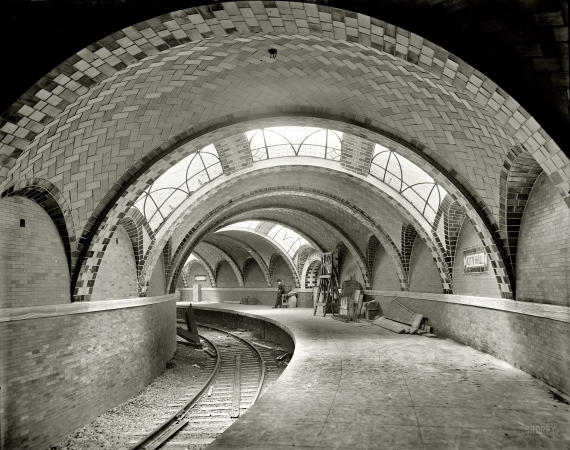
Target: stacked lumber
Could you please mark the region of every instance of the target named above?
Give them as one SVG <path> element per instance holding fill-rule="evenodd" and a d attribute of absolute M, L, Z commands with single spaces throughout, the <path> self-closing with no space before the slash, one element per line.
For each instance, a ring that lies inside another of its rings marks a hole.
<path fill-rule="evenodd" d="M 392 299 L 389 304 L 385 311 L 385 318 L 408 325 L 414 328 L 419 328 L 424 315 L 417 314 L 394 299 Z"/>
<path fill-rule="evenodd" d="M 423 314 L 417 314 L 393 298 L 384 310 L 384 315 L 374 320 L 372 323 L 383 328 L 400 334 L 404 333 L 411 334 L 416 334 L 423 335 L 427 337 L 436 337 L 436 335 L 432 333 L 433 329 L 429 326 L 427 330 L 420 329 L 423 318 Z"/>

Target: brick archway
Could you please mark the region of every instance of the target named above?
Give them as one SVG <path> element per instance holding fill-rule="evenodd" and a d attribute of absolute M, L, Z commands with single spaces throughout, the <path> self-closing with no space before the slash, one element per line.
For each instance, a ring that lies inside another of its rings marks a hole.
<path fill-rule="evenodd" d="M 321 259 L 321 253 L 314 253 L 307 258 L 305 262 L 302 270 L 302 274 L 303 286 L 307 288 L 309 273 L 309 269 L 313 268 L 313 274 L 315 285 L 316 286 L 317 279 L 319 274 L 318 270 L 314 266 L 318 265 L 319 270 L 320 269 Z"/>
<path fill-rule="evenodd" d="M 452 183 L 440 172 L 436 168 L 430 169 L 430 173 L 439 181 L 444 181 L 447 189 L 453 196 L 459 199 L 464 207 L 470 211 L 470 219 L 476 224 L 476 228 L 480 230 L 484 244 L 490 248 L 497 248 L 496 253 L 491 253 L 491 258 L 497 261 L 496 267 L 499 272 L 504 271 L 503 273 L 497 273 L 497 275 L 504 283 L 505 287 L 502 291 L 508 298 L 509 274 L 510 264 L 497 263 L 502 259 L 502 243 L 489 231 L 490 227 L 489 223 L 484 216 L 479 215 L 479 210 L 477 205 L 473 206 L 474 201 L 464 196 L 466 192 L 464 189 L 456 189 Z M 132 202 L 146 185 L 144 181 L 144 177 L 151 179 L 156 178 L 188 153 L 183 153 L 162 163 L 162 167 L 158 171 L 149 169 L 140 171 L 147 174 L 122 194 L 121 199 L 121 203 L 125 205 L 130 205 L 129 201 Z M 101 220 L 101 231 L 97 234 L 101 236 L 91 244 L 92 251 L 99 248 L 97 242 L 110 233 L 111 225 L 115 219 L 117 212 L 105 220 Z M 414 158 L 419 161 L 423 158 L 402 144 L 403 140 L 399 139 L 401 147 L 408 150 L 407 158 L 414 161 Z M 209 141 L 215 137 L 208 137 L 206 135 L 198 137 L 193 148 L 197 147 Z M 370 137 L 374 139 L 378 138 L 381 134 L 364 129 L 363 132 L 371 133 Z M 279 121 L 284 120 L 281 113 L 279 119 L 264 118 L 260 118 L 260 121 Z M 316 123 L 322 122 L 326 124 L 331 120 L 315 118 Z M 286 117 L 286 122 L 291 120 L 295 121 L 299 118 Z M 337 128 L 342 128 L 343 122 L 339 123 L 335 121 L 338 126 Z M 246 123 L 236 125 L 238 129 Z M 183 145 L 178 143 L 175 148 L 179 148 Z M 114 211 L 120 211 L 120 208 L 114 208 Z M 158 157 L 155 160 L 160 161 Z M 431 236 L 427 239 L 431 240 Z M 499 241 L 499 245 L 495 244 Z"/>
<path fill-rule="evenodd" d="M 310 194 L 298 188 L 286 187 L 282 188 L 267 189 L 261 194 L 250 195 L 235 199 L 230 202 L 219 207 L 211 213 L 211 217 L 198 223 L 184 239 L 185 245 L 179 248 L 174 257 L 184 260 L 186 254 L 190 253 L 192 247 L 211 232 L 232 221 L 232 216 L 243 212 L 240 208 L 251 200 L 276 197 L 287 195 L 305 195 Z M 327 193 L 322 192 L 312 189 L 310 193 L 313 197 L 318 196 L 322 202 L 328 202 L 349 212 L 356 219 L 360 221 L 374 231 L 380 229 L 378 225 L 365 216 L 364 212 L 355 208 L 351 209 L 345 202 Z M 354 257 L 365 281 L 365 285 L 369 287 L 369 279 L 365 256 L 353 242 L 351 238 L 337 226 L 327 223 L 342 236 L 343 242 L 349 249 Z M 386 245 L 386 250 L 391 257 L 401 280 L 402 290 L 407 290 L 405 275 L 401 267 L 401 259 L 398 249 L 392 245 Z M 230 216 L 219 220 L 215 221 L 214 217 L 225 214 Z M 267 204 L 263 207 L 281 207 L 278 205 Z M 441 271 L 441 276 L 446 277 L 445 271 Z M 439 267 L 443 267 L 439 258 Z M 152 260 L 149 269 L 154 266 Z M 251 210 L 246 205 L 245 211 Z M 436 252 L 434 256 L 440 258 Z M 315 215 L 314 211 L 309 214 Z M 289 207 L 289 209 L 300 209 Z M 238 210 L 234 213 L 228 212 Z"/>
<path fill-rule="evenodd" d="M 200 254 L 199 252 L 194 251 L 193 253 L 199 263 L 201 264 L 208 274 L 210 281 L 211 287 L 216 287 L 216 277 L 213 269 Z"/>
<path fill-rule="evenodd" d="M 4 186 L 21 176 L 34 176 L 34 168 L 28 172 L 19 163 L 42 153 L 42 161 L 37 164 L 38 170 L 47 170 L 52 154 L 62 150 L 58 146 L 67 136 L 72 122 L 80 119 L 87 123 L 97 99 L 114 89 L 113 85 L 151 66 L 164 67 L 167 58 L 180 54 L 184 45 L 197 51 L 206 51 L 216 38 L 204 39 L 227 34 L 223 24 L 230 26 L 231 35 L 237 30 L 234 20 L 240 22 L 241 41 L 256 35 L 260 28 L 244 26 L 243 11 L 238 11 L 222 24 L 215 14 L 225 14 L 225 8 L 234 8 L 231 3 L 220 3 L 212 7 L 216 33 L 210 29 L 203 34 L 193 27 L 191 32 L 181 25 L 189 20 L 187 11 L 179 11 L 124 29 L 84 49 L 50 72 L 45 79 L 29 90 L 10 110 L 2 130 L 10 144 L 5 148 L 15 156 L 8 158 L 10 169 Z M 570 162 L 566 156 L 535 120 L 497 85 L 460 59 L 416 35 L 411 39 L 408 31 L 365 17 L 365 25 L 355 28 L 343 19 L 337 25 L 345 31 L 331 36 L 324 32 L 331 23 L 323 19 L 332 13 L 326 5 L 322 15 L 314 16 L 315 36 L 305 26 L 307 22 L 294 20 L 283 10 L 298 9 L 297 13 L 307 16 L 304 7 L 286 2 L 277 2 L 276 17 L 288 21 L 295 34 L 306 30 L 306 45 L 313 48 L 329 45 L 327 39 L 348 46 L 357 41 L 364 51 L 346 50 L 364 61 L 388 55 L 394 62 L 406 61 L 399 71 L 411 73 L 410 69 L 432 87 L 459 104 L 465 101 L 466 110 L 479 112 L 484 123 L 473 125 L 486 136 L 490 126 L 504 127 L 508 134 L 495 133 L 493 139 L 502 141 L 501 145 L 526 145 L 569 202 L 567 166 Z M 148 146 L 132 155 L 131 147 L 122 171 L 113 175 L 110 179 L 120 178 L 118 185 L 100 190 L 104 200 L 96 206 L 93 202 L 76 202 L 77 222 L 86 224 L 79 240 L 80 266 L 90 253 L 98 254 L 117 223 L 107 225 L 105 217 L 121 199 L 126 187 L 135 180 L 140 170 L 166 149 L 195 134 L 235 119 L 236 115 L 231 113 L 224 116 L 209 117 L 200 123 L 193 122 L 192 130 L 176 134 L 157 146 Z M 492 201 L 491 195 L 480 196 L 483 188 L 474 186 L 447 161 L 437 155 L 438 145 L 418 137 L 418 129 L 400 130 L 372 117 L 339 111 L 338 116 L 368 127 L 389 132 L 409 144 L 417 145 L 424 159 L 436 161 L 453 180 L 471 196 L 470 205 L 479 216 L 469 214 L 488 247 L 497 249 L 498 255 L 493 255 L 501 282 L 502 295 L 508 297 L 510 284 L 515 278 L 501 241 L 494 235 L 495 213 L 486 211 L 485 200 Z M 73 273 L 72 285 L 81 284 L 76 300 L 88 293 L 89 278 L 81 279 L 76 267 Z M 88 152 L 95 148 L 91 130 L 76 142 Z M 239 112 L 240 117 L 250 114 L 275 114 L 275 105 Z M 104 113 L 112 120 L 122 120 L 134 111 L 123 110 Z M 337 113 L 327 108 L 308 108 L 304 106 L 291 108 L 298 112 Z M 163 37 L 152 42 L 141 36 L 141 29 L 154 34 L 158 26 Z M 247 13 L 258 21 L 266 18 L 265 5 L 260 5 L 259 11 Z M 68 176 L 77 175 L 73 164 L 68 168 L 58 162 L 56 166 Z M 278 39 L 284 31 L 267 22 L 268 32 Z M 445 134 L 448 145 L 453 145 L 459 136 Z M 384 32 L 389 29 L 394 36 L 387 40 Z M 171 28 L 163 29 L 162 20 L 167 20 Z M 83 198 L 89 198 L 90 190 L 80 193 Z M 79 108 L 86 117 L 76 117 Z M 351 28 L 351 38 L 347 39 L 346 30 Z M 417 127 L 427 126 L 421 120 Z M 112 54 L 117 49 L 121 57 Z M 136 50 L 137 59 L 131 55 Z"/>

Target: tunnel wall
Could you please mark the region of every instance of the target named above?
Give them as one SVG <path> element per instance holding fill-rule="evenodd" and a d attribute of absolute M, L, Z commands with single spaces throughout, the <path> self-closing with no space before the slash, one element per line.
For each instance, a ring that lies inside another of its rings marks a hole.
<path fill-rule="evenodd" d="M 481 246 L 482 242 L 470 221 L 467 217 L 463 222 L 457 242 L 453 271 L 453 293 L 459 295 L 466 295 L 501 298 L 501 294 L 493 268 L 489 265 L 487 272 L 464 274 L 463 260 L 464 256 L 463 251 L 471 247 Z"/>
<path fill-rule="evenodd" d="M 21 197 L 8 197 L 0 201 L 0 308 L 6 308 L 71 303 L 69 269 L 62 240 L 52 220 L 42 207 L 31 200 Z M 20 227 L 20 219 L 25 219 L 25 227 Z"/>
<path fill-rule="evenodd" d="M 172 358 L 176 348 L 176 294 L 161 297 L 76 303 L 46 307 L 13 308 L 0 311 L 0 350 L 2 395 L 1 400 L 1 449 L 6 450 L 40 449 L 55 445 L 69 433 L 136 394 L 163 371 L 168 360 Z"/>
<path fill-rule="evenodd" d="M 247 271 L 244 284 L 247 287 L 254 287 L 262 288 L 267 287 L 267 283 L 264 275 L 259 265 L 255 260 L 251 260 L 250 265 Z"/>
<path fill-rule="evenodd" d="M 428 324 L 434 327 L 434 332 L 441 338 L 448 338 L 499 358 L 566 393 L 570 393 L 570 335 L 569 331 L 570 315 L 568 308 L 525 303 L 508 300 L 467 296 L 428 294 L 394 291 L 365 291 L 366 296 L 365 300 L 378 300 L 382 309 L 393 298 L 417 313 L 423 314 L 428 320 Z"/>
<path fill-rule="evenodd" d="M 113 235 L 107 247 L 97 275 L 97 282 L 94 286 L 93 293 L 91 297 L 91 301 L 109 300 L 118 299 L 133 298 L 137 297 L 138 288 L 136 264 L 133 249 L 129 236 L 123 227 L 119 225 Z"/>
<path fill-rule="evenodd" d="M 161 254 L 153 270 L 147 291 L 147 296 L 151 297 L 156 296 L 160 296 L 165 295 L 166 291 L 165 269 L 164 260 L 164 256 Z"/>
<path fill-rule="evenodd" d="M 190 272 L 189 272 L 188 276 L 190 287 L 194 284 L 198 284 L 203 287 L 211 287 L 211 283 L 210 278 L 203 266 L 199 264 L 195 264 Z M 207 280 L 201 281 L 196 281 L 194 276 L 205 276 Z M 183 277 L 178 277 L 181 278 Z"/>
<path fill-rule="evenodd" d="M 361 286 L 365 286 L 362 273 L 357 264 L 356 260 L 350 252 L 347 252 L 344 259 L 340 272 L 339 281 L 341 285 L 345 281 L 349 281 L 352 275 L 354 278 Z"/>
<path fill-rule="evenodd" d="M 224 261 L 220 266 L 218 271 L 216 275 L 216 285 L 222 288 L 226 287 L 226 288 L 239 286 L 238 280 L 236 274 L 228 262 Z"/>
<path fill-rule="evenodd" d="M 524 213 L 518 243 L 516 262 L 517 300 L 552 304 L 564 306 L 570 306 L 570 210 L 546 174 L 542 173 L 535 183 Z"/>
<path fill-rule="evenodd" d="M 238 302 L 247 297 L 255 298 L 260 301 L 256 304 L 273 306 L 276 300 L 277 288 L 206 288 L 202 287 L 201 292 L 201 301 L 214 303 L 221 302 Z M 297 307 L 313 308 L 312 293 L 312 289 L 296 289 L 298 301 Z M 180 289 L 183 292 L 183 301 L 194 301 L 192 288 Z"/>
<path fill-rule="evenodd" d="M 438 270 L 430 251 L 423 239 L 417 236 L 414 243 L 410 258 L 409 283 L 409 290 L 417 292 L 439 293 L 443 294 L 443 287 Z"/>
<path fill-rule="evenodd" d="M 374 264 L 373 283 L 372 287 L 376 290 L 400 290 L 400 281 L 393 261 L 381 244 L 378 248 L 375 258 Z"/>
<path fill-rule="evenodd" d="M 192 309 L 196 320 L 200 324 L 221 327 L 226 327 L 231 330 L 241 329 L 245 329 L 252 332 L 258 338 L 263 339 L 277 344 L 289 352 L 294 352 L 295 347 L 293 335 L 277 322 L 269 319 L 261 319 L 253 317 L 242 311 L 224 311 L 217 309 L 213 310 L 205 309 L 200 305 L 193 305 Z M 185 320 L 185 312 L 188 307 L 181 305 L 177 305 L 177 319 L 181 321 Z M 183 325 L 178 325 L 184 327 Z"/>

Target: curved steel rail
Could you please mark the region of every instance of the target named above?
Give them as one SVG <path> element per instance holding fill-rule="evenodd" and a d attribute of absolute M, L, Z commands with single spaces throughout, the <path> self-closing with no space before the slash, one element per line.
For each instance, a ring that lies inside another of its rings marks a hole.
<path fill-rule="evenodd" d="M 225 333 L 243 342 L 248 346 L 253 349 L 259 358 L 261 362 L 261 373 L 259 386 L 256 393 L 253 398 L 251 402 L 252 406 L 256 401 L 260 394 L 265 380 L 266 370 L 265 361 L 262 355 L 259 351 L 255 346 L 245 339 L 226 330 L 210 325 L 200 324 L 196 324 L 204 328 L 209 328 L 221 332 Z"/>
<path fill-rule="evenodd" d="M 185 404 L 174 414 L 162 424 L 155 429 L 130 448 L 130 450 L 154 450 L 164 444 L 171 436 L 188 423 L 188 420 L 183 420 L 186 413 L 201 397 L 212 383 L 217 375 L 220 366 L 221 358 L 219 350 L 215 344 L 211 341 L 202 336 L 199 337 L 210 344 L 216 350 L 216 364 L 211 374 L 195 396 Z"/>
<path fill-rule="evenodd" d="M 200 389 L 197 394 L 161 425 L 144 437 L 136 444 L 129 449 L 131 450 L 154 450 L 165 444 L 169 439 L 190 421 L 183 417 L 198 401 L 206 391 L 213 383 L 219 370 L 221 359 L 219 348 L 211 341 L 200 334 L 200 337 L 210 344 L 216 350 L 216 364 L 210 376 Z M 261 363 L 261 372 L 259 386 L 250 404 L 255 403 L 259 396 L 263 387 L 265 381 L 266 371 L 265 361 L 262 355 L 256 347 L 245 339 L 228 331 L 211 325 L 197 324 L 202 327 L 225 333 L 241 341 L 254 350 Z"/>

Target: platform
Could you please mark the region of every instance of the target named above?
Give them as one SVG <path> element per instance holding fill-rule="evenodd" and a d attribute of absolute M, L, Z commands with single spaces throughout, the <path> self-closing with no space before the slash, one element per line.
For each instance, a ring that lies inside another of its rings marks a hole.
<path fill-rule="evenodd" d="M 395 334 L 367 322 L 345 323 L 313 315 L 312 308 L 273 309 L 263 306 L 193 303 L 193 308 L 222 309 L 279 323 L 294 336 L 296 349 L 289 366 L 273 386 L 236 422 L 209 446 L 209 450 L 220 449 L 279 450 L 293 447 L 304 449 L 438 449 L 530 449 L 541 448 L 570 449 L 570 406 L 555 399 L 544 383 L 496 358 L 449 340 Z"/>

